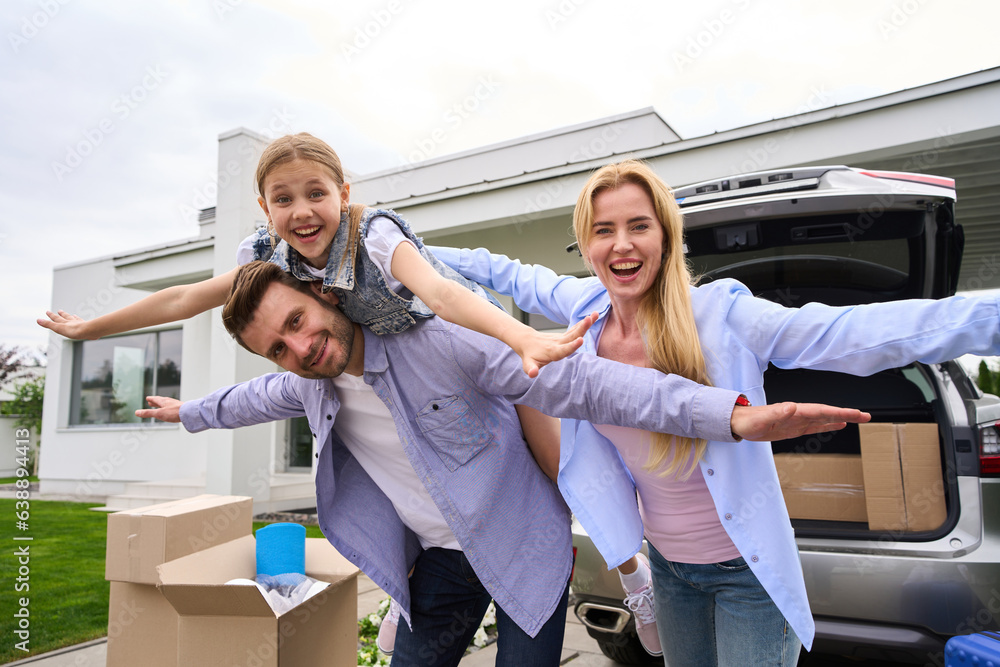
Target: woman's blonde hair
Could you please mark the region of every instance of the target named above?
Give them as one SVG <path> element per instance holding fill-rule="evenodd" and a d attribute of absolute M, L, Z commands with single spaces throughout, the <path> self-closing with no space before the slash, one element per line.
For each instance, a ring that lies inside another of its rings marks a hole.
<path fill-rule="evenodd" d="M 258 194 L 264 198 L 265 182 L 267 177 L 275 168 L 297 159 L 315 162 L 327 170 L 339 188 L 343 188 L 345 184 L 344 171 L 339 157 L 333 149 L 325 142 L 308 133 L 302 132 L 297 134 L 284 136 L 273 141 L 266 147 L 261 155 L 255 175 Z M 359 242 L 359 226 L 365 207 L 359 204 L 350 204 L 348 208 L 349 222 L 348 248 L 352 259 L 355 258 Z M 269 220 L 268 229 L 271 236 L 272 248 L 276 243 L 276 235 Z M 341 259 L 342 265 L 346 257 Z"/>
<path fill-rule="evenodd" d="M 669 187 L 645 163 L 635 160 L 626 160 L 600 168 L 594 172 L 579 195 L 573 217 L 574 230 L 579 247 L 590 270 L 588 247 L 593 237 L 594 211 L 593 200 L 600 193 L 630 183 L 640 186 L 649 196 L 664 233 L 664 252 L 660 270 L 638 307 L 637 321 L 652 368 L 665 373 L 673 373 L 706 385 L 710 385 L 690 298 L 689 288 L 693 281 L 683 250 L 683 221 L 680 209 Z M 652 471 L 662 467 L 661 476 L 673 474 L 682 480 L 687 479 L 703 457 L 707 447 L 706 440 L 654 433 L 646 469 Z M 675 449 L 668 465 L 664 465 L 672 443 Z"/>

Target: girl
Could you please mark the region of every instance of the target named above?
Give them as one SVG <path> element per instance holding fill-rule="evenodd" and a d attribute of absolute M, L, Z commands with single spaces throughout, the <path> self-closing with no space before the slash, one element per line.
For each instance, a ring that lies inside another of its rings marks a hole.
<path fill-rule="evenodd" d="M 684 256 L 682 214 L 667 185 L 645 163 L 628 161 L 603 167 L 592 175 L 579 196 L 574 213 L 574 230 L 585 261 L 597 277 L 578 279 L 479 250 L 434 249 L 439 258 L 469 277 L 513 298 L 520 308 L 568 325 L 597 310 L 601 315 L 586 337 L 584 352 L 724 387 L 752 387 L 748 398 L 763 405 L 763 371 L 770 361 L 783 368 L 811 367 L 863 375 L 918 360 L 930 363 L 972 354 L 996 354 L 1000 349 L 998 302 L 993 297 L 908 301 L 839 308 L 812 304 L 802 309 L 786 308 L 752 296 L 738 281 L 720 280 L 695 288 Z M 761 488 L 780 488 L 769 442 L 721 443 L 689 440 L 564 419 L 558 482 L 566 500 L 610 564 L 636 553 L 644 535 L 649 543 L 657 624 L 668 665 L 795 665 L 801 643 L 810 648 L 815 630 L 792 529 L 781 494 L 770 494 L 763 506 L 756 502 Z M 611 480 L 598 499 L 585 493 L 596 478 Z M 742 511 L 753 496 L 753 512 Z"/>
<path fill-rule="evenodd" d="M 267 217 L 268 227 L 242 241 L 237 254 L 240 265 L 256 259 L 271 261 L 336 302 L 350 319 L 369 328 L 378 335 L 400 333 L 419 319 L 437 316 L 503 341 L 521 356 L 525 373 L 534 378 L 541 366 L 570 354 L 582 344 L 582 338 L 569 334 L 542 334 L 510 317 L 478 286 L 439 262 L 412 232 L 406 222 L 393 212 L 349 203 L 349 190 L 339 158 L 329 145 L 305 132 L 276 139 L 262 153 L 256 173 L 258 202 Z M 237 269 L 199 283 L 166 288 L 118 311 L 87 321 L 61 311 L 46 313 L 49 319 L 38 319 L 38 324 L 71 339 L 89 339 L 184 319 L 224 304 Z M 558 463 L 558 421 L 523 406 L 516 406 L 528 444 L 540 467 L 554 480 Z M 648 567 L 633 559 L 622 565 L 622 573 L 632 588 L 649 590 Z M 398 607 L 388 613 L 389 627 L 380 643 L 390 653 Z M 641 613 L 650 636 L 652 614 L 643 605 Z"/>
<path fill-rule="evenodd" d="M 583 341 L 559 335 L 539 333 L 483 301 L 489 298 L 484 290 L 438 262 L 394 212 L 349 204 L 349 190 L 338 155 L 324 142 L 304 132 L 275 140 L 263 152 L 257 170 L 258 202 L 268 218 L 268 227 L 245 239 L 237 253 L 240 265 L 254 259 L 269 259 L 302 280 L 319 282 L 318 291 L 335 294 L 348 317 L 380 334 L 402 332 L 417 319 L 437 316 L 504 341 L 522 357 L 525 373 L 534 378 L 541 366 L 573 352 Z M 60 311 L 37 321 L 40 325 L 72 339 L 92 339 L 154 325 L 185 319 L 223 304 L 231 286 L 236 270 L 195 284 L 166 288 L 122 309 L 88 321 Z M 374 267 L 357 253 L 369 245 L 384 268 L 391 294 L 371 271 Z M 386 258 L 389 242 L 397 244 Z M 484 298 L 474 299 L 470 290 Z"/>

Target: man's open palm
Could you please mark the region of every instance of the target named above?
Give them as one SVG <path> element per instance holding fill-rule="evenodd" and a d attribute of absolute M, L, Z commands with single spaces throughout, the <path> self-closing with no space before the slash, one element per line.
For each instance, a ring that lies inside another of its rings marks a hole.
<path fill-rule="evenodd" d="M 152 406 L 152 409 L 140 409 L 135 411 L 135 415 L 140 418 L 151 418 L 166 422 L 179 423 L 180 419 L 179 412 L 182 402 L 174 398 L 155 396 L 147 396 L 147 402 Z"/>

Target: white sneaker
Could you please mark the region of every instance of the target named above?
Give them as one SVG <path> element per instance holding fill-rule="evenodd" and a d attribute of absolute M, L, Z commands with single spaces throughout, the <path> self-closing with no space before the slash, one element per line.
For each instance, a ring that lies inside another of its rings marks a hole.
<path fill-rule="evenodd" d="M 400 611 L 400 607 L 394 599 L 391 599 L 389 609 L 382 621 L 376 640 L 376 646 L 384 655 L 391 656 L 394 650 L 394 646 Z"/>
<path fill-rule="evenodd" d="M 655 613 L 655 606 L 652 588 L 650 582 L 631 592 L 626 590 L 627 595 L 623 602 L 632 612 L 635 622 L 636 631 L 641 643 L 646 651 L 653 656 L 662 656 L 662 648 L 658 634 Z M 636 555 L 648 569 L 648 560 L 641 554 Z"/>

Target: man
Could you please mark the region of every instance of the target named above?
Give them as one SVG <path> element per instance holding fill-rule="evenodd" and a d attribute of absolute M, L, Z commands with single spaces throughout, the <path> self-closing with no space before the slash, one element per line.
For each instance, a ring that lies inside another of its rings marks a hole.
<path fill-rule="evenodd" d="M 319 523 L 331 543 L 401 604 L 409 625 L 400 623 L 392 664 L 457 665 L 492 597 L 496 601 L 500 638 L 497 665 L 558 665 L 560 658 L 571 558 L 570 515 L 557 489 L 536 465 L 524 443 L 512 402 L 527 404 L 549 414 L 720 440 L 773 439 L 842 427 L 845 421 L 865 421 L 866 415 L 855 410 L 800 405 L 737 407 L 738 392 L 699 386 L 685 379 L 577 354 L 545 367 L 533 381 L 523 373 L 520 358 L 500 342 L 432 317 L 397 335 L 380 337 L 347 320 L 341 312 L 314 296 L 308 287 L 269 263 L 255 262 L 241 267 L 223 312 L 225 327 L 246 349 L 271 359 L 292 373 L 272 374 L 187 402 L 150 396 L 154 409 L 137 411 L 137 416 L 182 422 L 189 431 L 242 426 L 306 414 L 320 448 L 316 480 Z"/>

